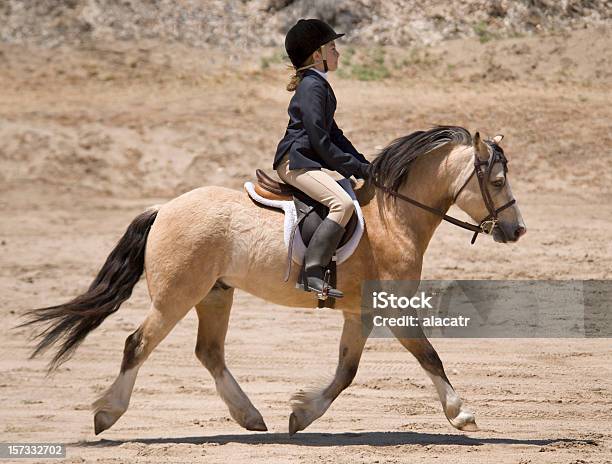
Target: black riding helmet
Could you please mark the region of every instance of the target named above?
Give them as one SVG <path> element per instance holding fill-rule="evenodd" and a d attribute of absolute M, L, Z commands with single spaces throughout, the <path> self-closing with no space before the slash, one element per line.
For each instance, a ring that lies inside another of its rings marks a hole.
<path fill-rule="evenodd" d="M 345 35 L 344 33 L 338 34 L 325 22 L 317 19 L 300 19 L 288 32 L 285 39 L 285 47 L 288 55 L 292 63 L 296 69 L 300 67 L 309 56 L 323 45 L 329 42 Z M 327 72 L 327 61 L 325 56 L 323 61 L 325 70 Z"/>

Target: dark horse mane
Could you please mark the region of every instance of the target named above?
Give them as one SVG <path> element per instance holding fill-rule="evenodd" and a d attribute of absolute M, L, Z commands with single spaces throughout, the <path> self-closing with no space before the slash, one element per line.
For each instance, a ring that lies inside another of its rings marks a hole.
<path fill-rule="evenodd" d="M 467 145 L 472 145 L 472 138 L 470 134 L 465 128 L 457 126 L 436 126 L 426 131 L 417 131 L 403 137 L 397 138 L 384 148 L 376 158 L 372 161 L 371 172 L 372 177 L 378 184 L 386 186 L 394 191 L 398 191 L 408 175 L 412 162 L 416 159 L 449 143 Z"/>

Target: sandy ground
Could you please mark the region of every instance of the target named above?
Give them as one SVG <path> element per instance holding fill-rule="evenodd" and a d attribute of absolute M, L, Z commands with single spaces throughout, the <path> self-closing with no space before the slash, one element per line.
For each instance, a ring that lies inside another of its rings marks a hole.
<path fill-rule="evenodd" d="M 108 80 L 90 70 L 109 65 L 98 56 L 34 53 L 19 61 L 19 49 L 5 48 L 1 56 L 11 65 L 2 74 L 1 124 L 0 277 L 0 310 L 4 321 L 0 346 L 0 442 L 66 442 L 69 462 L 419 462 L 600 463 L 612 461 L 612 359 L 609 339 L 433 340 L 453 384 L 475 413 L 481 432 L 459 433 L 446 422 L 430 381 L 415 361 L 395 340 L 369 340 L 357 377 L 323 417 L 291 439 L 287 435 L 290 395 L 303 387 L 324 382 L 334 371 L 342 317 L 334 311 L 280 308 L 237 291 L 227 344 L 228 365 L 265 419 L 269 433 L 246 432 L 230 419 L 209 375 L 195 358 L 196 316 L 192 311 L 156 350 L 140 371 L 129 410 L 113 428 L 96 438 L 88 405 L 112 382 L 119 368 L 124 341 L 143 319 L 149 303 L 145 285 L 140 281 L 131 299 L 86 340 L 73 359 L 50 377 L 45 377 L 45 359 L 28 360 L 27 330 L 10 330 L 25 309 L 66 301 L 85 288 L 131 219 L 146 206 L 166 200 L 196 186 L 217 184 L 239 189 L 257 167 L 267 167 L 286 123 L 287 94 L 275 68 L 239 73 L 214 69 L 195 80 L 171 67 L 164 75 L 150 61 L 140 77 L 118 71 Z M 427 75 L 379 82 L 359 82 L 331 77 L 340 103 L 336 119 L 355 144 L 369 156 L 393 138 L 434 123 L 454 123 L 489 134 L 504 132 L 512 185 L 529 231 L 517 246 L 503 246 L 482 238 L 471 248 L 468 233 L 443 224 L 437 232 L 426 257 L 423 278 L 572 279 L 612 278 L 610 126 L 612 98 L 608 82 L 563 78 L 482 79 L 453 71 L 432 82 Z M 609 44 L 609 37 L 593 36 L 593 47 Z M 549 43 L 531 41 L 530 50 L 545 50 Z M 607 60 L 591 74 L 611 72 Z"/>

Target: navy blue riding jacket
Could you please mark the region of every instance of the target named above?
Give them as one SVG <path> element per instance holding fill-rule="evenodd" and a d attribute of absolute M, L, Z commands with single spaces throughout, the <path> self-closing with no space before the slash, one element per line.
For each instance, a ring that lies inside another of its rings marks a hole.
<path fill-rule="evenodd" d="M 311 69 L 307 69 L 290 102 L 288 110 L 290 119 L 283 139 L 279 142 L 274 159 L 273 169 L 277 169 L 283 155 L 289 148 L 289 170 L 302 168 L 317 169 L 324 168 L 337 171 L 347 178 L 353 175 L 358 178 L 364 178 L 367 167 L 369 163 L 363 155 L 359 153 L 338 127 L 334 119 L 334 115 L 336 108 L 336 99 L 331 86 L 325 78 Z"/>

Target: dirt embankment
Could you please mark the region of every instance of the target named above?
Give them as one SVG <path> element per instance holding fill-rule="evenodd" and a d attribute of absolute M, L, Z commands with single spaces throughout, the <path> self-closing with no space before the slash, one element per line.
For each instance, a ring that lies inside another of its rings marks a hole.
<path fill-rule="evenodd" d="M 200 47 L 237 45 L 242 48 L 280 45 L 287 29 L 300 17 L 320 17 L 347 34 L 346 39 L 353 43 L 389 45 L 433 44 L 444 40 L 479 36 L 505 37 L 549 31 L 559 31 L 605 24 L 612 16 L 609 0 L 453 0 L 442 2 L 431 0 L 343 0 L 335 1 L 255 0 L 246 2 L 242 0 L 194 2 L 129 0 L 121 2 L 110 0 L 42 0 L 30 2 L 7 0 L 0 4 L 0 41 L 45 45 L 103 43 L 113 40 L 132 41 L 148 39 Z"/>
<path fill-rule="evenodd" d="M 286 107 L 290 94 L 283 89 L 289 73 L 273 50 L 265 49 L 247 53 L 240 51 L 228 56 L 221 51 L 145 42 L 135 45 L 115 41 L 104 46 L 50 49 L 3 44 L 0 48 L 2 96 L 0 134 L 0 176 L 6 189 L 23 184 L 48 184 L 72 191 L 80 189 L 114 195 L 172 195 L 203 184 L 222 183 L 239 188 L 258 166 L 267 168 L 286 124 Z M 610 29 L 596 28 L 570 33 L 487 41 L 468 39 L 446 42 L 440 46 L 411 48 L 340 46 L 341 65 L 332 82 L 340 98 L 337 120 L 364 153 L 371 157 L 392 138 L 438 123 L 457 124 L 487 133 L 504 132 L 515 182 L 525 188 L 551 192 L 572 189 L 578 195 L 588 192 L 610 193 L 608 161 L 604 153 L 612 144 L 609 122 L 611 61 L 608 51 L 612 41 Z"/>

